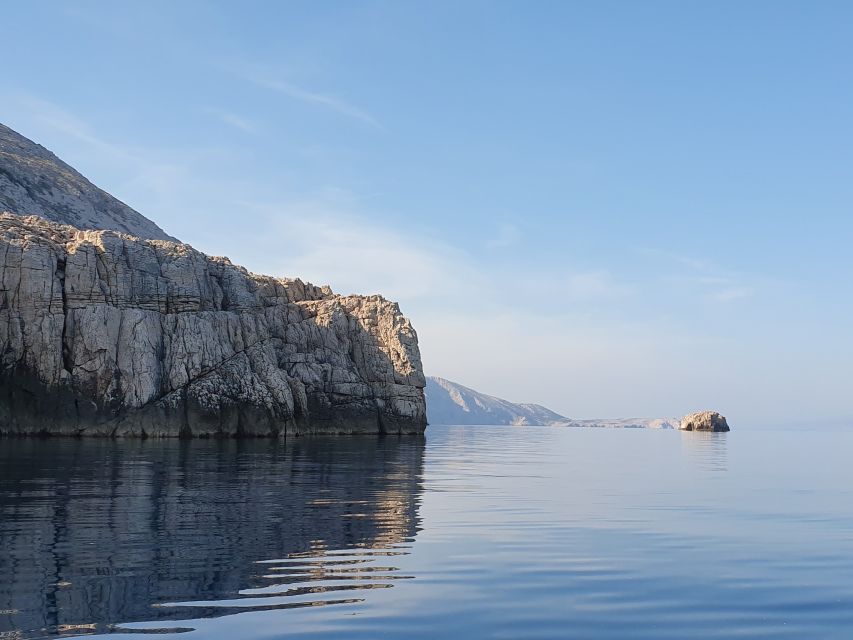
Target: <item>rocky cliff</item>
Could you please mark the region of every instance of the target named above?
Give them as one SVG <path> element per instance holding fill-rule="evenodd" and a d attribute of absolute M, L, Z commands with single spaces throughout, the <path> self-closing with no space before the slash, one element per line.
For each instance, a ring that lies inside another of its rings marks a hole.
<path fill-rule="evenodd" d="M 70 224 L 80 229 L 109 229 L 148 239 L 175 240 L 153 222 L 90 182 L 78 172 L 43 147 L 0 123 L 0 210 L 23 215 L 36 215 L 51 221 Z"/>
<path fill-rule="evenodd" d="M 128 436 L 282 435 L 315 432 L 334 433 L 421 432 L 426 424 L 423 377 L 416 334 L 396 304 L 379 297 L 342 296 L 300 281 L 254 275 L 223 258 L 209 257 L 182 243 L 138 238 L 110 230 L 87 231 L 37 218 L 0 214 L 0 432 L 8 434 L 46 434 Z"/>

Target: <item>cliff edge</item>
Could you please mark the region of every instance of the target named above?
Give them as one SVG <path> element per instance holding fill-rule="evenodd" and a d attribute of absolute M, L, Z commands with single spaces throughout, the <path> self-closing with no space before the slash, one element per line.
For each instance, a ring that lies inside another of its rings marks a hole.
<path fill-rule="evenodd" d="M 302 281 L 254 275 L 224 258 L 210 257 L 180 242 L 140 238 L 109 230 L 84 230 L 34 217 L 4 213 L 0 215 L 0 433 L 123 436 L 273 436 L 308 433 L 418 433 L 426 427 L 424 380 L 415 330 L 396 305 L 379 296 L 340 296 Z"/>

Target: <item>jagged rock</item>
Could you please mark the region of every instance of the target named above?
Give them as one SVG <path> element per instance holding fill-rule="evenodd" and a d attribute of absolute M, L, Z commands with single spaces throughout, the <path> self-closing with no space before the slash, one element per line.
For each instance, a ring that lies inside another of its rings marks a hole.
<path fill-rule="evenodd" d="M 175 240 L 153 222 L 114 197 L 94 185 L 48 150 L 0 123 L 0 210 L 23 215 L 37 215 L 51 221 L 68 224 L 81 229 L 109 229 L 148 239 Z"/>
<path fill-rule="evenodd" d="M 730 430 L 725 417 L 716 412 L 708 411 L 701 411 L 684 416 L 680 422 L 680 429 L 687 431 L 703 431 L 726 432 Z"/>
<path fill-rule="evenodd" d="M 276 435 L 306 433 L 421 432 L 426 425 L 424 379 L 415 331 L 396 305 L 379 296 L 341 296 L 302 281 L 254 275 L 222 258 L 207 256 L 182 243 L 137 238 L 113 231 L 85 231 L 37 218 L 0 213 L 0 433 L 141 436 Z"/>

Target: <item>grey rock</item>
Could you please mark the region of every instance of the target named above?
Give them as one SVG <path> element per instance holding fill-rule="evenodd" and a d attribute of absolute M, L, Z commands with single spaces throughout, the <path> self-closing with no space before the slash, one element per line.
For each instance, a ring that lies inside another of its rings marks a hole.
<path fill-rule="evenodd" d="M 84 230 L 34 217 L 4 213 L 0 215 L 0 433 L 123 436 L 264 436 L 309 433 L 421 433 L 426 425 L 423 375 L 416 333 L 397 305 L 379 296 L 343 296 L 299 280 L 255 275 L 223 258 L 207 256 L 182 243 L 138 238 L 111 230 Z"/>
<path fill-rule="evenodd" d="M 702 431 L 725 432 L 730 430 L 725 417 L 716 412 L 708 411 L 702 411 L 689 414 L 683 417 L 680 422 L 680 429 L 686 431 Z"/>
<path fill-rule="evenodd" d="M 109 229 L 148 239 L 175 240 L 154 223 L 122 202 L 94 185 L 48 150 L 0 123 L 0 210 L 23 215 L 36 215 L 51 221 L 68 224 L 81 229 Z"/>

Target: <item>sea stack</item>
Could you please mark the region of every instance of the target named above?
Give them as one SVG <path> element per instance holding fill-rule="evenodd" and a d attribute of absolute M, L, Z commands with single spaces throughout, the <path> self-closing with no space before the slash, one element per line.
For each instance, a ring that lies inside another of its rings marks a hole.
<path fill-rule="evenodd" d="M 687 431 L 697 431 L 726 432 L 730 431 L 726 418 L 717 412 L 709 411 L 702 411 L 689 414 L 683 417 L 680 422 L 680 430 Z"/>

